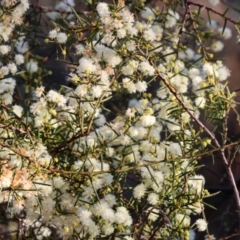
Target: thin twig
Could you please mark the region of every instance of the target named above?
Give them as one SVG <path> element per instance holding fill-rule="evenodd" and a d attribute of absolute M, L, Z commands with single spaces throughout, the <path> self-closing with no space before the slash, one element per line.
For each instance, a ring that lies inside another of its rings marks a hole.
<path fill-rule="evenodd" d="M 229 236 L 218 239 L 220 240 L 227 240 L 240 235 L 240 233 L 237 233 L 233 234 Z"/>
<path fill-rule="evenodd" d="M 240 9 L 239 9 L 235 7 L 229 3 L 228 2 L 227 0 L 222 1 L 224 0 L 220 0 L 221 2 L 222 3 L 230 8 L 235 11 L 239 13 L 240 13 Z M 229 2 L 231 2 L 230 0 Z"/>
<path fill-rule="evenodd" d="M 165 85 L 174 96 L 175 96 L 176 100 L 180 103 L 183 108 L 199 126 L 206 132 L 213 142 L 218 149 L 219 147 L 219 152 L 220 152 L 223 163 L 229 178 L 231 184 L 233 189 L 237 207 L 239 222 L 239 232 L 240 230 L 240 199 L 238 190 L 232 170 L 225 155 L 225 146 L 221 146 L 215 136 L 196 116 L 190 111 L 181 98 L 178 94 L 175 88 L 162 76 L 160 72 L 156 69 L 157 74 Z M 151 65 L 154 66 L 153 62 L 150 60 Z"/>
<path fill-rule="evenodd" d="M 239 25 L 240 23 L 239 21 L 236 21 L 229 17 L 225 16 L 225 14 L 223 14 L 217 11 L 210 7 L 205 6 L 201 4 L 192 2 L 191 1 L 187 1 L 188 3 L 188 5 L 192 5 L 196 6 L 200 8 L 205 8 L 206 10 L 211 12 L 215 14 L 220 16 L 226 20 L 234 24 L 235 25 Z"/>

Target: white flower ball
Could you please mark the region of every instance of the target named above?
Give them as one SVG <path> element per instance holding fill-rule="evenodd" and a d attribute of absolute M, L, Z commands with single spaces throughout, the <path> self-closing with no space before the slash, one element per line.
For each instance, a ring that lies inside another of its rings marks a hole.
<path fill-rule="evenodd" d="M 67 39 L 68 38 L 66 34 L 62 32 L 61 32 L 59 33 L 58 33 L 56 37 L 57 41 L 57 42 L 61 44 L 66 43 Z"/>
<path fill-rule="evenodd" d="M 38 70 L 38 66 L 36 62 L 32 61 L 31 61 L 27 63 L 26 66 L 26 70 L 31 73 L 37 72 Z"/>

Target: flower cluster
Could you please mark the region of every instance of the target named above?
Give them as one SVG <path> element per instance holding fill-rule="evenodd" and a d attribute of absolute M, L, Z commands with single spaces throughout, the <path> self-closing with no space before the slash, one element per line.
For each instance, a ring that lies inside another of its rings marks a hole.
<path fill-rule="evenodd" d="M 201 215 L 204 209 L 203 200 L 209 194 L 204 190 L 205 178 L 196 174 L 195 168 L 199 157 L 211 140 L 201 141 L 201 130 L 197 131 L 192 127 L 194 120 L 198 120 L 202 109 L 211 110 L 218 98 L 224 99 L 226 86 L 224 82 L 231 74 L 222 61 L 209 62 L 193 47 L 180 47 L 179 28 L 180 15 L 174 10 L 170 8 L 162 12 L 145 6 L 138 15 L 125 6 L 121 7 L 99 2 L 91 15 L 81 19 L 74 11 L 71 17 L 77 23 L 62 27 L 60 23 L 52 28 L 47 35 L 46 44 L 51 39 L 58 45 L 72 43 L 75 62 L 69 63 L 71 70 L 68 75 L 69 87 L 62 87 L 60 92 L 40 85 L 35 90 L 30 99 L 20 106 L 13 96 L 17 81 L 7 75 L 17 74 L 17 67 L 24 63 L 24 57 L 28 56 L 29 46 L 24 37 L 17 38 L 14 46 L 1 44 L 0 51 L 2 55 L 11 54 L 12 49 L 16 48 L 17 52 L 8 64 L 0 67 L 0 102 L 2 106 L 0 118 L 0 156 L 1 160 L 0 177 L 0 203 L 8 202 L 7 212 L 13 217 L 23 214 L 22 227 L 26 229 L 33 229 L 35 236 L 39 239 L 56 235 L 66 239 L 106 239 L 110 237 L 117 239 L 189 239 L 191 224 L 190 215 Z M 28 0 L 21 0 L 14 6 L 15 1 L 1 1 L 1 5 L 13 15 L 4 15 L 1 28 L 11 25 L 11 32 L 0 31 L 2 42 L 8 42 L 15 24 L 21 24 L 21 18 L 29 6 Z M 122 94 L 129 96 L 122 102 L 126 106 L 123 111 L 115 111 L 115 117 L 110 119 L 108 113 L 116 108 L 107 109 L 109 103 Z M 31 60 L 26 63 L 25 70 L 32 76 L 40 71 L 37 62 Z M 205 231 L 207 227 L 206 221 L 200 218 L 192 226 L 196 225 L 199 231 Z M 68 7 L 67 12 L 74 6 L 73 0 L 58 4 L 57 10 Z M 78 39 L 78 30 L 86 32 L 87 37 Z M 230 30 L 225 29 L 223 37 L 227 40 L 231 35 Z M 222 49 L 221 44 L 214 43 L 213 52 Z M 221 119 L 226 113 L 222 111 L 217 114 Z M 149 89 L 154 86 L 156 90 L 152 95 Z M 216 35 L 223 31 L 218 29 Z M 53 18 L 57 16 L 47 15 Z"/>

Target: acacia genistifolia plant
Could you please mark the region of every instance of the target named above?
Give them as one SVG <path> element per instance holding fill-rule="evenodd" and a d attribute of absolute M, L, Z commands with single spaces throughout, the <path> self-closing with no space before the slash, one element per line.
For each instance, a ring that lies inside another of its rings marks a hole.
<path fill-rule="evenodd" d="M 84 11 L 77 11 L 73 0 L 59 2 L 55 8 L 30 3 L 26 0 L 2 0 L 0 4 L 0 52 L 1 56 L 0 77 L 0 202 L 8 222 L 17 222 L 16 228 L 0 233 L 4 238 L 19 239 L 130 239 L 194 239 L 195 231 L 204 231 L 207 239 L 215 239 L 209 231 L 204 212 L 205 199 L 211 195 L 204 189 L 205 179 L 196 173 L 199 168 L 198 161 L 201 157 L 218 152 L 223 163 L 235 194 L 236 206 L 240 216 L 240 199 L 231 168 L 238 145 L 237 141 L 229 144 L 227 137 L 227 118 L 229 111 L 239 104 L 234 100 L 235 94 L 229 91 L 227 82 L 230 72 L 223 62 L 215 58 L 215 53 L 224 49 L 224 39 L 231 38 L 231 30 L 226 25 L 218 26 L 210 17 L 216 13 L 238 29 L 238 23 L 211 8 L 185 0 L 161 1 L 158 6 L 146 5 L 144 1 L 121 1 L 110 3 L 86 0 Z M 47 64 L 52 53 L 60 63 L 58 71 L 63 72 L 60 66 L 65 66 L 66 84 L 55 88 L 51 83 L 55 83 Z M 208 122 L 223 126 L 220 140 L 216 138 L 213 130 L 206 127 Z M 207 23 L 201 16 L 203 9 L 209 16 Z M 40 51 L 46 51 L 46 56 L 41 55 Z M 219 2 L 211 0 L 212 5 Z M 228 154 L 230 148 L 235 152 Z"/>

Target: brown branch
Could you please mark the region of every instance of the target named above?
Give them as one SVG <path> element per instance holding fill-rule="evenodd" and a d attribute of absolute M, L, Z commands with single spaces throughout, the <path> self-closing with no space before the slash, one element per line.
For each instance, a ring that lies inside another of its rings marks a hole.
<path fill-rule="evenodd" d="M 232 238 L 240 235 L 240 233 L 237 233 L 233 234 L 229 236 L 218 239 L 220 240 L 224 240 L 231 239 Z"/>
<path fill-rule="evenodd" d="M 90 133 L 81 133 L 74 135 L 74 136 L 67 140 L 66 140 L 58 146 L 54 148 L 49 151 L 52 156 L 54 157 L 59 151 L 60 150 L 65 147 L 69 144 L 76 140 L 80 138 L 81 137 L 86 136 Z"/>
<path fill-rule="evenodd" d="M 226 20 L 234 24 L 235 25 L 239 25 L 240 23 L 240 21 L 238 21 L 238 22 L 229 17 L 225 16 L 225 14 L 223 14 L 217 11 L 210 7 L 205 6 L 201 4 L 192 2 L 191 1 L 187 1 L 187 5 L 190 5 L 188 6 L 192 5 L 196 6 L 200 8 L 205 8 L 206 10 L 211 12 L 215 14 L 220 16 Z"/>
<path fill-rule="evenodd" d="M 183 29 L 184 29 L 187 19 L 187 18 L 189 14 L 189 9 L 187 5 L 187 1 L 184 1 L 185 7 L 185 12 L 184 12 L 181 24 L 181 27 L 180 27 L 178 35 L 179 39 L 177 45 L 177 49 L 181 48 L 180 47 L 181 39 L 183 33 Z"/>
<path fill-rule="evenodd" d="M 7 129 L 11 129 L 11 130 L 19 132 L 21 134 L 26 134 L 29 133 L 19 128 L 13 126 L 9 124 L 10 125 L 6 125 L 0 124 L 0 128 Z"/>
<path fill-rule="evenodd" d="M 26 123 L 22 121 L 22 118 L 18 116 L 18 115 L 14 113 L 12 109 L 11 109 L 7 106 L 4 104 L 0 104 L 0 107 L 4 109 L 14 115 L 14 116 L 20 123 L 21 121 L 21 125 L 22 123 L 30 133 L 31 131 L 31 130 Z"/>
<path fill-rule="evenodd" d="M 231 185 L 233 189 L 237 207 L 239 222 L 239 232 L 240 230 L 240 199 L 238 190 L 233 173 L 232 172 L 231 168 L 225 155 L 225 146 L 221 146 L 215 136 L 214 133 L 209 130 L 194 114 L 190 111 L 181 98 L 178 94 L 175 88 L 162 76 L 160 72 L 156 69 L 157 74 L 160 78 L 161 80 L 173 95 L 180 104 L 182 107 L 201 128 L 206 132 L 213 142 L 218 149 L 219 147 L 219 152 L 220 152 L 223 163 L 229 178 Z M 154 65 L 152 61 L 151 60 L 150 62 L 153 67 Z"/>

